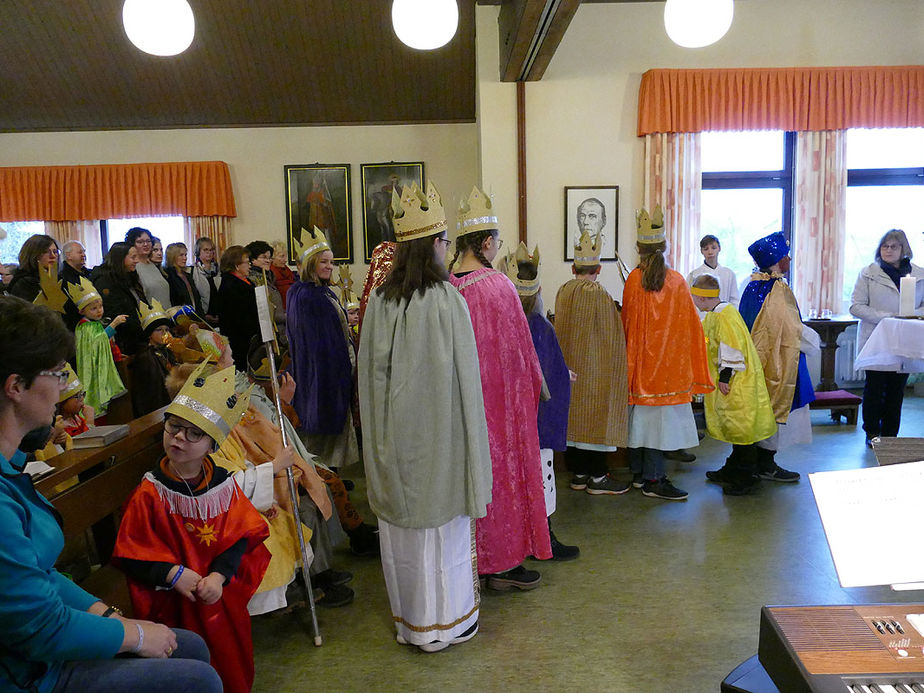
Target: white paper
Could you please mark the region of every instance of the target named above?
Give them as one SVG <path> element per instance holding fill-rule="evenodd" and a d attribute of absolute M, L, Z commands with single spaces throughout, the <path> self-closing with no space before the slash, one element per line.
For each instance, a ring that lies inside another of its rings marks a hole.
<path fill-rule="evenodd" d="M 924 461 L 854 470 L 811 473 L 809 477 L 841 586 L 850 587 L 924 582 L 924 553 L 921 546 L 920 530 L 924 511 L 921 501 L 924 497 Z"/>
<path fill-rule="evenodd" d="M 900 297 L 899 316 L 911 316 L 915 315 L 916 278 L 912 276 L 905 276 L 900 278 Z"/>
<path fill-rule="evenodd" d="M 34 479 L 45 475 L 54 469 L 43 461 L 36 460 L 27 463 L 24 469 L 25 473 L 30 475 Z"/>
<path fill-rule="evenodd" d="M 261 333 L 261 339 L 263 343 L 272 342 L 274 338 L 272 323 L 272 319 L 270 311 L 267 289 L 265 285 L 259 285 L 255 287 L 256 302 Z"/>

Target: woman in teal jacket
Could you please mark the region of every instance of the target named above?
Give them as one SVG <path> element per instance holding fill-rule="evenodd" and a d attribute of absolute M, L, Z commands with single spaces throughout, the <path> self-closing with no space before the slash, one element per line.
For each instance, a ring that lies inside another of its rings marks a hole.
<path fill-rule="evenodd" d="M 147 692 L 175 691 L 220 693 L 222 684 L 209 664 L 209 652 L 198 635 L 149 622 L 127 619 L 56 571 L 54 565 L 64 544 L 60 514 L 33 488 L 30 478 L 23 472 L 27 455 L 18 448 L 25 435 L 51 422 L 60 390 L 66 377 L 62 372 L 65 357 L 74 350 L 73 339 L 58 316 L 46 309 L 13 297 L 0 296 L 0 691 L 26 690 L 34 693 Z M 115 658 L 120 653 L 135 655 Z"/>

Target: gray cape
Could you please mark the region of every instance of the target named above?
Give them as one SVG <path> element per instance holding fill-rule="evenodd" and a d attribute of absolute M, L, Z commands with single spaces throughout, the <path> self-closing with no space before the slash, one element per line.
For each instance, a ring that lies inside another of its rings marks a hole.
<path fill-rule="evenodd" d="M 492 472 L 476 342 L 466 302 L 454 287 L 445 282 L 413 296 L 410 301 L 387 301 L 373 291 L 363 320 L 358 358 L 358 384 L 369 503 L 377 517 L 402 528 L 436 528 L 461 515 L 477 518 L 485 515 L 486 505 L 491 502 Z"/>

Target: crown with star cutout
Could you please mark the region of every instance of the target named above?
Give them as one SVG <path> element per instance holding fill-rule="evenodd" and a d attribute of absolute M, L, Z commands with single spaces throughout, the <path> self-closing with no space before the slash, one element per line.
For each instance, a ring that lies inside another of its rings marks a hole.
<path fill-rule="evenodd" d="M 252 387 L 240 395 L 235 392 L 235 370 L 233 366 L 205 375 L 207 371 L 215 368 L 206 361 L 199 365 L 191 374 L 175 398 L 166 408 L 166 413 L 173 414 L 193 424 L 201 429 L 215 441 L 216 445 L 221 443 L 240 420 L 247 409 Z"/>
<path fill-rule="evenodd" d="M 448 225 L 440 194 L 432 181 L 428 181 L 425 195 L 416 182 L 404 187 L 400 197 L 394 188 L 392 192 L 392 206 L 395 234 L 397 242 L 403 242 L 446 232 Z"/>

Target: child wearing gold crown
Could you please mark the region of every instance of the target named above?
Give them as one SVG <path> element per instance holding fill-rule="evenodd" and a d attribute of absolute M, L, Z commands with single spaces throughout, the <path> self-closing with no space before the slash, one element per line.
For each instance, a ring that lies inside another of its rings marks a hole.
<path fill-rule="evenodd" d="M 121 359 L 121 353 L 114 340 L 116 328 L 127 320 L 128 315 L 117 315 L 107 327 L 101 323 L 104 313 L 102 297 L 91 282 L 85 278 L 81 278 L 80 284 L 68 284 L 66 291 L 82 317 L 75 328 L 77 372 L 86 389 L 86 403 L 93 407 L 98 416 L 105 416 L 110 400 L 125 393 L 126 389 L 116 369 L 115 362 Z"/>
<path fill-rule="evenodd" d="M 246 410 L 250 393 L 235 394 L 235 369 L 228 367 L 204 377 L 205 363 L 195 370 L 166 411 L 163 440 L 165 455 L 153 472 L 148 472 L 125 506 L 112 561 L 128 575 L 133 609 L 137 618 L 153 620 L 199 632 L 208 645 L 226 693 L 248 693 L 252 688 L 254 673 L 250 618 L 246 608 L 269 564 L 270 555 L 263 543 L 269 534 L 266 523 L 227 471 L 215 464 L 210 455 L 227 436 Z"/>
<path fill-rule="evenodd" d="M 170 327 L 175 323 L 164 311 L 158 300 L 152 299 L 152 307 L 143 302 L 139 303 L 139 316 L 144 335 L 148 341 L 147 346 L 137 352 L 130 366 L 132 386 L 131 396 L 134 416 L 139 417 L 169 404 L 170 400 L 165 384 L 168 373 L 179 361 L 167 343 L 171 338 Z"/>
<path fill-rule="evenodd" d="M 545 560 L 552 557 L 544 497 L 537 421 L 539 400 L 542 387 L 542 371 L 516 290 L 509 279 L 490 266 L 501 246 L 498 221 L 489 198 L 476 187 L 460 207 L 452 281 L 468 304 L 477 344 L 494 479 L 491 502 L 486 517 L 476 520 L 476 531 L 479 573 L 485 577 L 489 588 L 530 590 L 540 585 L 540 573 L 523 567 L 522 562 L 529 555 Z"/>

